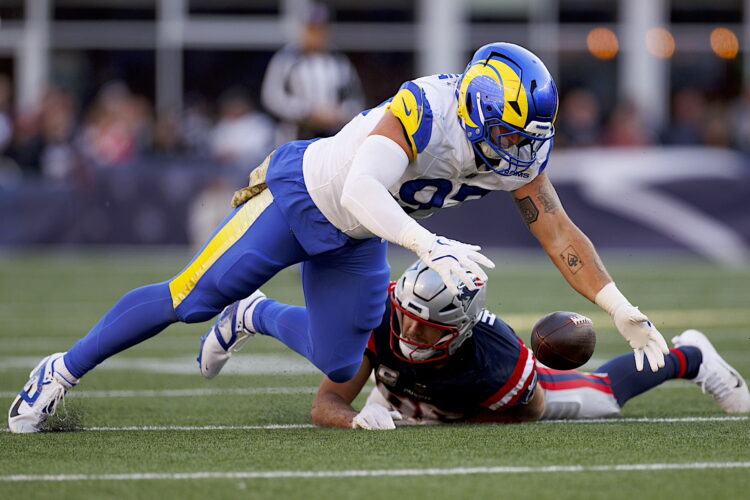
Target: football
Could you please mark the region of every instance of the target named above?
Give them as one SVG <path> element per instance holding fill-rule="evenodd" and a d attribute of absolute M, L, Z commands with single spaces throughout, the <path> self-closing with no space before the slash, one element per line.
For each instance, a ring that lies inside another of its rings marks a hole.
<path fill-rule="evenodd" d="M 572 312 L 557 311 L 549 314 L 540 319 L 532 329 L 531 340 L 532 349 L 536 357 L 541 363 L 550 368 L 562 370 L 574 369 L 583 365 L 589 360 L 595 348 L 596 336 L 592 320 L 585 316 Z"/>

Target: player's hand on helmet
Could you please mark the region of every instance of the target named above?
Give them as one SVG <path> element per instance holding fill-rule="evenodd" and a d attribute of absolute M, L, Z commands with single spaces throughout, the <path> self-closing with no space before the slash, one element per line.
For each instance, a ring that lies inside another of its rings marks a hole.
<path fill-rule="evenodd" d="M 371 403 L 366 405 L 352 420 L 352 429 L 380 430 L 390 430 L 395 429 L 395 425 L 394 420 L 401 420 L 402 416 L 398 411 L 390 410 L 379 404 L 375 403 Z"/>
<path fill-rule="evenodd" d="M 669 348 L 664 338 L 643 313 L 636 307 L 628 303 L 623 303 L 613 311 L 612 315 L 615 325 L 623 337 L 627 340 L 634 351 L 636 367 L 637 371 L 642 371 L 644 364 L 644 354 L 653 372 L 665 366 L 665 355 L 669 353 Z"/>
<path fill-rule="evenodd" d="M 477 277 L 483 281 L 487 281 L 487 274 L 481 269 L 480 264 L 491 269 L 495 267 L 492 261 L 479 252 L 482 247 L 462 243 L 439 236 L 436 236 L 432 242 L 417 252 L 421 260 L 428 266 L 439 274 L 449 291 L 454 295 L 458 295 L 459 291 L 455 280 L 463 284 L 470 290 L 475 290 L 474 277 Z"/>

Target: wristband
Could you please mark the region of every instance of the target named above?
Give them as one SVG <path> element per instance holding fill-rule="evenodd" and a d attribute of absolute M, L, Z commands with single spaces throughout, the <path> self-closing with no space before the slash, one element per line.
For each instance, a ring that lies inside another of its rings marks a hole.
<path fill-rule="evenodd" d="M 595 297 L 595 303 L 604 310 L 611 316 L 613 315 L 617 308 L 624 304 L 630 304 L 626 297 L 619 291 L 614 282 L 610 282 L 600 290 Z"/>

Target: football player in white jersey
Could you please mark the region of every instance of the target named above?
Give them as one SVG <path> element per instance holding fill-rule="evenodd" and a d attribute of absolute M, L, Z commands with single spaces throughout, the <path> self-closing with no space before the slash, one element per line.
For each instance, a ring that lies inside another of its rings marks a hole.
<path fill-rule="evenodd" d="M 611 314 L 618 329 L 635 351 L 636 366 L 642 370 L 644 354 L 653 372 L 663 367 L 668 345 L 646 317 L 619 292 L 587 237 L 568 219 L 545 172 L 552 143 L 559 97 L 551 74 L 534 54 L 514 44 L 495 43 L 479 48 L 462 75 L 438 75 L 407 82 L 388 103 L 358 115 L 335 136 L 318 140 L 292 142 L 278 148 L 251 174 L 250 185 L 234 195 L 233 211 L 189 264 L 170 280 L 129 291 L 68 353 L 56 353 L 41 360 L 9 410 L 9 429 L 14 432 L 35 432 L 79 379 L 103 360 L 157 334 L 173 322 L 203 322 L 223 312 L 202 341 L 199 362 L 203 376 L 214 377 L 235 350 L 256 332 L 272 336 L 304 356 L 336 383 L 350 380 L 358 371 L 369 335 L 382 316 L 390 272 L 386 259 L 386 241 L 410 249 L 440 275 L 451 293 L 458 293 L 457 282 L 473 289 L 472 275 L 487 278 L 480 266 L 495 267 L 476 247 L 430 233 L 414 219 L 497 190 L 510 191 L 515 198 L 527 224 L 572 287 Z M 266 299 L 258 288 L 282 269 L 301 262 L 306 308 L 295 308 Z"/>

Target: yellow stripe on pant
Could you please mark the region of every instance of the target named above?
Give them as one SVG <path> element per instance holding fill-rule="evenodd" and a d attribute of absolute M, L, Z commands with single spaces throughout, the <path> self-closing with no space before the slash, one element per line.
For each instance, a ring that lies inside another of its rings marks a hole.
<path fill-rule="evenodd" d="M 269 189 L 265 189 L 243 204 L 237 212 L 219 231 L 209 242 L 203 250 L 186 269 L 169 283 L 173 306 L 175 310 L 192 291 L 200 279 L 220 257 L 240 239 L 264 211 L 273 201 L 273 197 Z"/>

